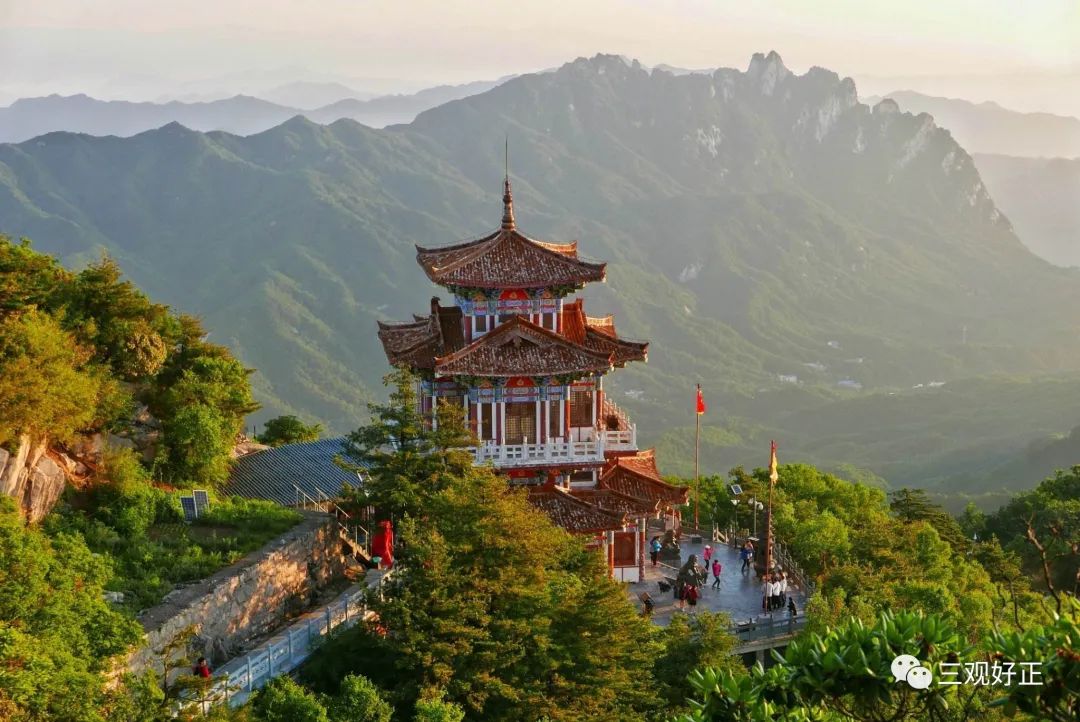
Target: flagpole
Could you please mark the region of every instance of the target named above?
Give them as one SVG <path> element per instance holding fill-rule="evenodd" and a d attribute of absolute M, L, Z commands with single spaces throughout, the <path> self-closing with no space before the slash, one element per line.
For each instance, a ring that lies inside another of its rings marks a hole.
<path fill-rule="evenodd" d="M 694 523 L 695 531 L 700 530 L 699 523 L 699 461 L 700 439 L 701 414 L 697 405 L 697 399 L 701 398 L 700 384 L 697 384 L 697 394 L 695 404 L 696 432 L 695 435 L 695 496 Z"/>
<path fill-rule="evenodd" d="M 771 441 L 769 491 L 766 515 L 765 563 L 764 573 L 767 574 L 771 573 L 772 565 L 772 547 L 773 543 L 772 534 L 772 520 L 773 492 L 776 480 L 776 441 Z"/>

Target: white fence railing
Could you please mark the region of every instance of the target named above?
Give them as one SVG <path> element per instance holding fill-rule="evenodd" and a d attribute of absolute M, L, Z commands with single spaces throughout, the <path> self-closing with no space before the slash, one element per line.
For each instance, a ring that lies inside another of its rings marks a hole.
<path fill-rule="evenodd" d="M 569 461 L 581 461 L 585 462 L 604 461 L 604 446 L 603 437 L 594 440 L 582 441 L 569 441 L 562 439 L 552 439 L 543 443 L 500 444 L 486 443 L 474 449 L 477 463 L 491 461 L 497 466 L 506 466 L 525 465 L 531 463 L 555 463 Z"/>
<path fill-rule="evenodd" d="M 637 449 L 636 432 L 636 424 L 630 424 L 628 429 L 622 430 L 611 430 L 599 432 L 603 439 L 604 449 L 612 451 L 631 451 Z"/>
<path fill-rule="evenodd" d="M 192 690 L 186 695 L 182 707 L 201 709 L 204 713 L 213 705 L 227 703 L 232 706 L 243 704 L 251 694 L 275 677 L 290 673 L 308 659 L 319 644 L 333 632 L 345 629 L 370 616 L 366 604 L 368 586 L 360 584 L 347 591 L 330 604 L 300 617 L 298 621 L 242 656 L 234 658 L 217 670 L 205 689 Z M 384 573 L 379 579 L 378 585 L 387 577 Z"/>

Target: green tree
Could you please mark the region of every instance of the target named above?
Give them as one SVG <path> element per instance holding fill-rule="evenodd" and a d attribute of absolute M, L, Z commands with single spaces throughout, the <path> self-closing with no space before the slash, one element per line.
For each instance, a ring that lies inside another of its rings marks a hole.
<path fill-rule="evenodd" d="M 142 631 L 135 622 L 110 608 L 101 595 L 110 574 L 107 559 L 90 553 L 79 536 L 60 535 L 51 540 L 39 529 L 25 527 L 11 500 L 0 495 L 0 701 L 17 711 L 11 719 L 31 721 L 72 720 L 98 720 L 98 709 L 104 700 L 103 673 L 109 669 L 110 659 L 138 640 Z"/>
<path fill-rule="evenodd" d="M 164 476 L 175 483 L 186 486 L 220 484 L 227 477 L 230 459 L 229 455 L 235 435 L 222 413 L 214 407 L 206 404 L 197 404 L 181 408 L 163 422 L 164 437 L 160 450 L 161 468 Z"/>
<path fill-rule="evenodd" d="M 134 381 L 149 379 L 163 367 L 170 345 L 176 341 L 180 328 L 166 306 L 153 303 L 131 281 L 123 280 L 120 266 L 107 256 L 78 273 L 65 291 L 66 325 L 78 333 L 83 341 L 95 349 L 95 358 L 109 365 L 123 380 Z"/>
<path fill-rule="evenodd" d="M 274 447 L 283 445 L 317 440 L 323 433 L 323 425 L 316 423 L 307 426 L 294 415 L 286 415 L 267 420 L 262 434 L 256 437 L 259 442 Z"/>
<path fill-rule="evenodd" d="M 29 311 L 0 321 L 0 444 L 10 442 L 21 433 L 67 441 L 77 431 L 91 426 L 99 417 L 99 409 L 111 407 L 122 392 L 102 370 L 89 362 L 89 353 L 83 348 L 50 317 L 37 311 Z"/>
<path fill-rule="evenodd" d="M 317 696 L 305 689 L 287 676 L 280 676 L 273 679 L 255 695 L 251 706 L 253 717 L 261 722 L 330 722 L 327 712 Z"/>
<path fill-rule="evenodd" d="M 447 405 L 438 406 L 436 429 L 419 413 L 415 388 L 418 378 L 406 369 L 397 369 L 383 379 L 392 388 L 388 404 L 371 406 L 372 422 L 349 434 L 345 454 L 339 463 L 351 470 L 364 472 L 366 480 L 362 488 L 354 491 L 361 506 L 373 505 L 384 516 L 395 517 L 418 514 L 430 497 L 446 487 L 450 480 L 469 473 L 473 465 L 473 456 L 468 447 L 475 442 L 465 429 L 460 412 Z"/>
<path fill-rule="evenodd" d="M 441 694 L 437 697 L 423 698 L 418 699 L 415 706 L 415 713 L 412 722 L 462 722 L 465 713 L 462 707 L 442 699 Z"/>
<path fill-rule="evenodd" d="M 652 675 L 657 684 L 657 692 L 670 711 L 683 708 L 693 691 L 689 681 L 689 674 L 696 669 L 707 667 L 727 670 L 737 675 L 742 670 L 741 661 L 733 655 L 735 640 L 729 632 L 730 618 L 725 614 L 714 614 L 703 612 L 692 616 L 679 615 L 673 616 L 668 626 L 662 629 L 659 636 L 660 653 L 656 656 L 653 665 Z"/>
<path fill-rule="evenodd" d="M 1080 465 L 1067 470 L 1058 470 L 1054 476 L 1043 481 L 1033 490 L 1019 494 L 1011 501 L 986 519 L 986 533 L 998 536 L 1006 549 L 1017 553 L 1023 561 L 1025 571 L 1036 581 L 1038 588 L 1053 592 L 1059 607 L 1063 592 L 1069 592 L 1075 596 L 1080 590 L 1080 492 Z"/>
<path fill-rule="evenodd" d="M 339 691 L 329 702 L 327 711 L 332 722 L 390 722 L 393 710 L 391 705 L 382 698 L 380 691 L 371 681 L 364 677 L 356 675 L 347 675 L 341 682 Z"/>
<path fill-rule="evenodd" d="M 931 524 L 942 539 L 946 541 L 957 551 L 966 552 L 971 546 L 959 523 L 942 508 L 929 500 L 925 491 L 921 489 L 902 488 L 890 494 L 890 509 L 901 520 L 907 522 L 925 521 Z"/>
<path fill-rule="evenodd" d="M 43 311 L 53 311 L 58 304 L 58 293 L 71 279 L 71 274 L 64 270 L 53 257 L 34 252 L 28 239 L 23 239 L 17 244 L 8 236 L 0 233 L 0 318 L 15 312 L 35 307 Z"/>

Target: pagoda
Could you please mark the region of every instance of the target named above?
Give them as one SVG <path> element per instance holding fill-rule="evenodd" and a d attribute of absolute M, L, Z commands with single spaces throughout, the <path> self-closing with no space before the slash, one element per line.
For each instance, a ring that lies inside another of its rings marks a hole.
<path fill-rule="evenodd" d="M 443 306 L 437 297 L 431 300 L 429 314 L 401 324 L 379 323 L 378 335 L 391 365 L 411 368 L 421 378 L 418 396 L 421 412 L 435 425 L 437 407 L 448 404 L 458 407 L 479 443 L 474 451 L 477 464 L 491 464 L 514 484 L 528 485 L 530 502 L 570 532 L 588 535 L 605 550 L 612 575 L 633 582 L 643 577 L 647 525 L 650 518 L 670 529 L 677 523 L 676 507 L 686 503 L 689 489 L 666 484 L 659 475 L 653 450 L 638 450 L 636 426 L 603 392 L 603 376 L 627 363 L 647 361 L 648 343 L 619 338 L 612 317 L 587 317 L 582 300 L 569 298 L 587 283 L 605 281 L 606 264 L 579 257 L 577 242 L 553 243 L 532 239 L 517 230 L 509 174 L 504 180 L 503 215 L 499 230 L 475 240 L 438 247 L 416 247 L 418 263 L 430 279 L 453 295 L 454 305 Z"/>

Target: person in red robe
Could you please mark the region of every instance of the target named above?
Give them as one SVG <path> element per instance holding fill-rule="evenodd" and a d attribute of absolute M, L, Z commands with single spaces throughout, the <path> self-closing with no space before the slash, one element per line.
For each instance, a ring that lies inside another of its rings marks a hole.
<path fill-rule="evenodd" d="M 380 563 L 383 568 L 391 568 L 393 564 L 393 531 L 391 522 L 387 520 L 379 522 L 379 528 L 373 536 L 371 549 L 373 557 L 380 557 L 381 561 Z"/>

